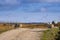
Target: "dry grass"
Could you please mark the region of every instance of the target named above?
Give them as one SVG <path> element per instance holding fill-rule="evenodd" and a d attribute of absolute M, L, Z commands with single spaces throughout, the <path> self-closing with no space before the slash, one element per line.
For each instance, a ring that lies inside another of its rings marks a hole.
<path fill-rule="evenodd" d="M 11 26 L 5 25 L 7 26 L 3 25 L 0 25 L 0 33 L 10 30 L 14 28 L 15 27 Z"/>
<path fill-rule="evenodd" d="M 22 27 L 18 26 L 21 28 L 47 28 L 47 25 L 45 24 L 23 24 L 23 26 Z M 1 33 L 8 30 L 13 29 L 14 29 L 14 25 L 12 24 L 0 24 L 0 33 Z"/>

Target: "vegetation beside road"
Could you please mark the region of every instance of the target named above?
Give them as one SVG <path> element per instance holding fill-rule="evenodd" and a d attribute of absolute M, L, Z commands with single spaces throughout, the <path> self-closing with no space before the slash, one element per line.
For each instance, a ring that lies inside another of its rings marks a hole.
<path fill-rule="evenodd" d="M 59 29 L 58 33 L 55 38 L 55 40 L 60 40 L 60 26 Z"/>
<path fill-rule="evenodd" d="M 12 27 L 6 26 L 0 26 L 0 34 L 9 30 L 14 29 Z"/>
<path fill-rule="evenodd" d="M 50 29 L 49 29 L 43 32 L 43 35 L 41 40 L 55 40 L 55 38 L 59 30 L 59 28 L 52 28 Z"/>
<path fill-rule="evenodd" d="M 6 31 L 9 31 L 7 30 L 0 30 L 0 34 Z"/>

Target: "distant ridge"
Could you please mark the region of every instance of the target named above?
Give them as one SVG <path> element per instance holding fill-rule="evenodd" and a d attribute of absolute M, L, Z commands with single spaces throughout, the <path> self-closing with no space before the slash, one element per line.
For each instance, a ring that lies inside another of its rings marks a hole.
<path fill-rule="evenodd" d="M 29 23 L 23 22 L 0 22 L 0 24 L 3 23 L 12 23 L 16 24 L 14 23 L 26 24 L 48 24 L 45 22 L 27 22 Z"/>

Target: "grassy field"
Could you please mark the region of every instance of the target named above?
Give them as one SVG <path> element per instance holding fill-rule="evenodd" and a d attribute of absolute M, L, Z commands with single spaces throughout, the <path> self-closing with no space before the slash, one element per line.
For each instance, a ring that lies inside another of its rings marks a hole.
<path fill-rule="evenodd" d="M 19 26 L 20 28 L 43 28 L 47 28 L 47 24 L 24 24 L 22 25 L 24 26 L 20 27 L 20 24 Z M 0 33 L 7 31 L 11 29 L 12 29 L 16 28 L 14 26 L 16 25 L 10 24 L 0 24 Z"/>
<path fill-rule="evenodd" d="M 8 26 L 0 25 L 0 34 L 3 32 L 13 29 L 13 28 L 14 27 L 10 26 L 6 25 Z"/>
<path fill-rule="evenodd" d="M 56 34 L 58 33 L 59 29 L 57 28 L 51 28 L 51 29 L 44 31 L 43 35 L 41 40 L 55 40 Z"/>

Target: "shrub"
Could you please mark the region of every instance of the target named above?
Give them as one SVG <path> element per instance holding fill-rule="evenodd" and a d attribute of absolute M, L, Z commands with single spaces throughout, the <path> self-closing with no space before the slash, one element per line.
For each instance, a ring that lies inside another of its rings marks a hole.
<path fill-rule="evenodd" d="M 59 29 L 57 28 L 53 28 L 49 29 L 43 32 L 43 35 L 41 40 L 56 40 L 54 39 L 56 34 L 57 34 Z"/>

